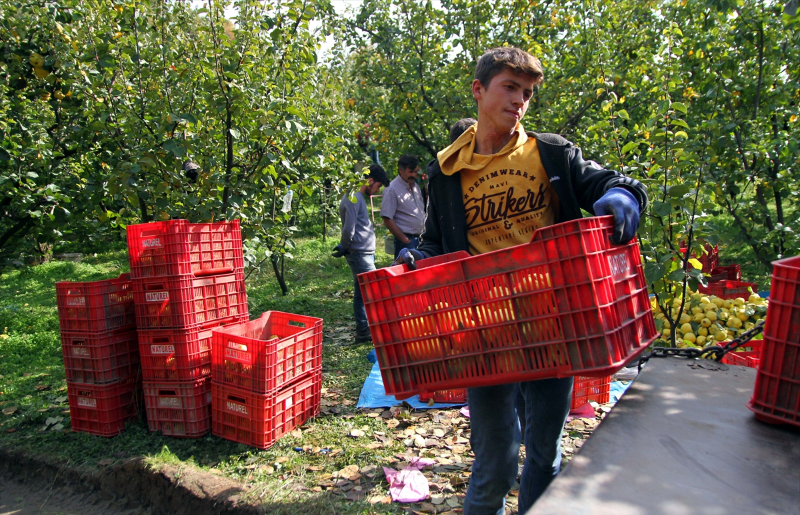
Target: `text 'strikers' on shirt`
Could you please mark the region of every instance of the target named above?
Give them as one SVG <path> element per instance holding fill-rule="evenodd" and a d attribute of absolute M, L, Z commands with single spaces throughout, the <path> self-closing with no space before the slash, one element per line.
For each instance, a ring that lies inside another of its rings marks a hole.
<path fill-rule="evenodd" d="M 530 138 L 520 147 L 505 155 L 499 156 L 481 170 L 461 170 L 461 178 L 470 252 L 477 254 L 530 242 L 533 230 L 553 224 L 556 211 L 553 204 L 557 200 L 540 160 L 535 139 Z"/>
<path fill-rule="evenodd" d="M 534 230 L 553 224 L 558 210 L 558 198 L 542 165 L 535 138 L 529 138 L 519 123 L 514 135 L 507 145 L 496 154 L 488 155 L 475 153 L 476 126 L 470 127 L 450 146 L 437 155 L 442 172 L 447 176 L 459 172 L 465 210 L 469 250 L 474 255 L 530 242 Z"/>

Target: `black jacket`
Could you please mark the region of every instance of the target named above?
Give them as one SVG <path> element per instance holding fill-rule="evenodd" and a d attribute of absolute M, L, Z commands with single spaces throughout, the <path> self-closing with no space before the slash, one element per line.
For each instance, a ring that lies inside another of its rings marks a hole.
<path fill-rule="evenodd" d="M 582 218 L 581 208 L 593 214 L 593 204 L 612 187 L 623 187 L 634 195 L 639 202 L 640 213 L 644 212 L 649 200 L 643 184 L 618 172 L 602 168 L 592 161 L 585 161 L 579 148 L 561 136 L 547 133 L 528 133 L 529 137 L 536 138 L 542 164 L 559 199 L 559 211 L 556 217 L 556 223 Z M 425 227 L 418 250 L 428 257 L 469 249 L 466 224 L 466 218 L 459 172 L 449 176 L 442 173 L 437 159 L 433 159 L 427 166 L 429 196 Z"/>

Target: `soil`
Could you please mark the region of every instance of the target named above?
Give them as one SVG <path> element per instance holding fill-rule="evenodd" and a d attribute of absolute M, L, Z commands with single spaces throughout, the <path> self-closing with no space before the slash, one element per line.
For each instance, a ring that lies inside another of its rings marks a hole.
<path fill-rule="evenodd" d="M 140 457 L 98 467 L 71 467 L 67 464 L 56 462 L 45 456 L 30 455 L 0 448 L 0 514 L 54 514 L 167 515 L 261 515 L 264 511 L 245 502 L 246 488 L 237 482 L 182 465 L 163 465 L 156 469 L 147 466 Z"/>
<path fill-rule="evenodd" d="M 0 476 L 0 515 L 42 515 L 46 514 L 93 515 L 101 514 L 116 515 L 151 515 L 151 510 L 139 507 L 131 507 L 132 502 L 127 499 L 118 499 L 99 492 L 84 493 L 76 491 L 69 486 L 55 487 L 45 484 L 31 481 L 24 483 Z"/>

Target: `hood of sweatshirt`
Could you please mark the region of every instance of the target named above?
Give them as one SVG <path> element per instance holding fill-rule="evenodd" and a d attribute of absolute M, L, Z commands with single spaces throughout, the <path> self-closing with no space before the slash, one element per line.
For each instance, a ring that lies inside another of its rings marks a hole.
<path fill-rule="evenodd" d="M 509 142 L 497 154 L 485 155 L 475 153 L 475 139 L 477 124 L 470 127 L 452 144 L 438 153 L 437 157 L 442 173 L 449 176 L 462 170 L 481 170 L 497 157 L 510 153 L 527 143 L 528 137 L 520 123 L 518 123 L 514 134 Z"/>

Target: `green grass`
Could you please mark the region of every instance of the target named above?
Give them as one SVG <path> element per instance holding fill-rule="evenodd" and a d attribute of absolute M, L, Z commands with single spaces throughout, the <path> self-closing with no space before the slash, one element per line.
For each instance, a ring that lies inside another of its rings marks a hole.
<path fill-rule="evenodd" d="M 299 241 L 295 259 L 286 264 L 286 277 L 291 293 L 283 297 L 272 273 L 250 275 L 246 281 L 251 319 L 270 309 L 324 318 L 323 361 L 323 398 L 349 401 L 337 415 L 322 415 L 303 426 L 301 436 L 284 435 L 272 448 L 263 451 L 209 435 L 196 439 L 180 439 L 149 432 L 143 419 L 128 424 L 124 433 L 109 439 L 70 430 L 65 374 L 61 351 L 55 291 L 56 280 L 86 281 L 110 278 L 129 270 L 125 251 L 87 257 L 81 263 L 57 262 L 5 271 L 0 277 L 0 386 L 0 409 L 17 408 L 12 414 L 0 414 L 0 446 L 46 454 L 74 465 L 96 466 L 99 460 L 144 456 L 153 463 L 189 463 L 250 484 L 251 495 L 270 505 L 270 511 L 298 513 L 298 508 L 305 513 L 393 513 L 401 511 L 398 506 L 345 501 L 331 492 L 312 492 L 321 477 L 350 465 L 377 465 L 404 448 L 398 441 L 373 451 L 365 447 L 374 431 L 386 431 L 385 423 L 354 409 L 358 393 L 372 365 L 365 359 L 371 343 L 335 347 L 329 332 L 352 331 L 352 277 L 346 261 L 329 256 L 333 243 L 310 239 Z M 386 266 L 392 259 L 379 249 L 375 265 Z M 386 484 L 375 481 L 369 493 L 386 494 Z M 352 429 L 363 429 L 367 436 L 352 439 L 349 435 Z M 312 452 L 317 447 L 338 452 L 330 453 Z"/>

